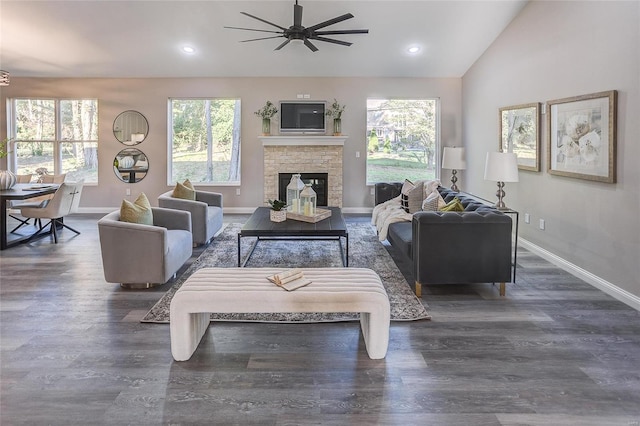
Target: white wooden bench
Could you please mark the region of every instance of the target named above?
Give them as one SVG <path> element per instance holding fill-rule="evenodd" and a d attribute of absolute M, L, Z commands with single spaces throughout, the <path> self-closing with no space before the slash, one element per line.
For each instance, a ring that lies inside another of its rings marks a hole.
<path fill-rule="evenodd" d="M 389 336 L 390 308 L 387 294 L 378 275 L 373 270 L 362 268 L 303 268 L 304 275 L 313 282 L 307 286 L 289 292 L 268 281 L 266 277 L 281 272 L 283 269 L 263 268 L 203 268 L 191 275 L 174 295 L 170 305 L 170 331 L 172 356 L 177 361 L 188 360 L 197 348 L 210 323 L 210 313 L 256 313 L 317 312 L 360 312 L 361 329 L 368 354 L 371 359 L 383 359 L 386 355 Z"/>

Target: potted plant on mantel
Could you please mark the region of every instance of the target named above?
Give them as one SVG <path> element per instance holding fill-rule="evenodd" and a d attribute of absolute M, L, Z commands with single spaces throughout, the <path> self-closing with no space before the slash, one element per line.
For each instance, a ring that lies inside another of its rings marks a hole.
<path fill-rule="evenodd" d="M 282 210 L 286 207 L 286 202 L 277 199 L 275 200 L 268 200 L 268 205 L 269 203 L 271 207 L 270 216 L 270 220 L 274 222 L 282 222 L 286 220 L 286 210 Z"/>
<path fill-rule="evenodd" d="M 341 129 L 341 116 L 346 106 L 344 105 L 340 105 L 334 97 L 334 101 L 330 107 L 326 112 L 326 116 L 333 117 L 333 126 L 334 130 L 333 135 L 335 136 L 339 136 L 342 134 Z"/>
<path fill-rule="evenodd" d="M 0 190 L 4 190 L 9 189 L 15 185 L 16 181 L 16 177 L 11 171 L 7 170 L 0 170 Z M 0 158 L 6 158 L 10 152 L 9 149 L 9 145 L 10 139 L 6 138 L 0 142 Z"/>
<path fill-rule="evenodd" d="M 271 119 L 278 113 L 278 109 L 276 107 L 271 101 L 267 101 L 264 107 L 254 113 L 262 118 L 262 135 L 266 136 L 270 135 L 271 131 L 270 132 L 271 124 Z"/>

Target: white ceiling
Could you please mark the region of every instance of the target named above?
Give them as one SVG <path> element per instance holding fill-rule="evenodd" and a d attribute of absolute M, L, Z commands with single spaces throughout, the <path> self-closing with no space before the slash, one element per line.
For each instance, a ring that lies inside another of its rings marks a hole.
<path fill-rule="evenodd" d="M 349 47 L 314 41 L 320 51 L 313 53 L 306 46 L 290 44 L 279 51 L 273 51 L 284 39 L 275 39 L 244 43 L 238 41 L 271 34 L 222 28 L 229 26 L 272 30 L 270 26 L 239 13 L 243 11 L 285 27 L 292 25 L 294 0 L 210 1 L 58 1 L 0 0 L 0 68 L 9 71 L 13 77 L 172 77 L 260 76 L 393 77 L 461 77 L 526 4 L 526 0 L 476 1 L 360 1 L 298 0 L 303 9 L 303 25 L 310 26 L 349 12 L 356 17 L 323 29 L 369 29 L 369 35 L 334 36 L 354 44 Z M 196 54 L 188 55 L 180 50 L 185 43 L 197 48 Z M 417 55 L 409 55 L 405 49 L 413 44 L 423 47 Z"/>

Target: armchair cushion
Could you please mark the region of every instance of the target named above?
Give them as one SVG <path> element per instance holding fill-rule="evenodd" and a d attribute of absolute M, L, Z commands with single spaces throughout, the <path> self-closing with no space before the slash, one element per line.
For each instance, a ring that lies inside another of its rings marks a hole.
<path fill-rule="evenodd" d="M 141 193 L 133 203 L 127 200 L 123 200 L 120 209 L 120 220 L 126 222 L 153 225 L 153 215 L 150 203 L 148 199 L 144 193 Z"/>
<path fill-rule="evenodd" d="M 187 179 L 183 183 L 177 182 L 172 194 L 172 197 L 181 199 L 192 200 L 196 200 L 196 192 L 191 182 Z"/>

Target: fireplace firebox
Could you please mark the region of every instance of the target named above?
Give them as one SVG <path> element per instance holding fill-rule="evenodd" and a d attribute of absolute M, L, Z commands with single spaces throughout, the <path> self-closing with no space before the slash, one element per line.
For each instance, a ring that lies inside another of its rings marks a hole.
<path fill-rule="evenodd" d="M 328 206 L 328 173 L 301 173 L 301 179 L 306 184 L 310 184 L 316 193 L 317 201 L 317 206 Z M 279 173 L 279 200 L 286 200 L 287 186 L 290 182 L 291 178 L 294 173 Z"/>

